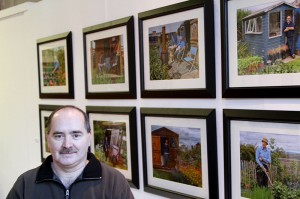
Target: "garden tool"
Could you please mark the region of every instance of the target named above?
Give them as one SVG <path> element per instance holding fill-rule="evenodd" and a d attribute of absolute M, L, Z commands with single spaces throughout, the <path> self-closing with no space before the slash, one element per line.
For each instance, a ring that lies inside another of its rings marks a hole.
<path fill-rule="evenodd" d="M 266 170 L 263 170 L 267 177 L 271 186 L 273 187 L 273 185 L 269 176 Z"/>

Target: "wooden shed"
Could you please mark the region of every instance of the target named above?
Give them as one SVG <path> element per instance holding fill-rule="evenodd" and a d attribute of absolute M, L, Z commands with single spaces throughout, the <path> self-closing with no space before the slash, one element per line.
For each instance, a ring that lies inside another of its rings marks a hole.
<path fill-rule="evenodd" d="M 163 144 L 164 144 L 167 139 L 169 143 L 170 160 L 169 158 L 168 168 L 175 168 L 175 167 L 177 163 L 177 159 L 179 148 L 179 135 L 176 133 L 165 127 L 163 127 L 152 131 L 152 152 L 153 158 L 152 156 L 153 162 L 153 167 L 156 168 L 162 168 L 164 163 L 163 152 Z"/>
<path fill-rule="evenodd" d="M 283 26 L 285 22 L 288 15 L 293 16 L 293 12 L 296 7 L 293 5 L 283 1 L 281 1 L 268 5 L 268 6 L 253 12 L 247 16 L 242 19 L 243 29 L 243 38 L 241 42 L 246 42 L 249 44 L 249 48 L 250 54 L 257 55 L 261 57 L 266 61 L 268 60 L 268 51 L 276 49 L 285 44 L 285 35 L 283 31 Z"/>

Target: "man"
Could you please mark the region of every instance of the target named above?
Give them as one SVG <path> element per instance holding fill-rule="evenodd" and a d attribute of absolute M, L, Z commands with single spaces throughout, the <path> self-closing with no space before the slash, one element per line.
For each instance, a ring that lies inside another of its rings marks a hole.
<path fill-rule="evenodd" d="M 65 106 L 57 110 L 50 115 L 48 123 L 48 131 L 46 135 L 47 143 L 49 147 L 51 154 L 39 167 L 28 171 L 21 175 L 16 182 L 9 193 L 6 199 L 39 199 L 37 198 L 50 199 L 58 198 L 83 199 L 101 198 L 104 199 L 134 199 L 127 181 L 121 173 L 114 169 L 106 165 L 99 162 L 92 153 L 88 152 L 91 141 L 91 131 L 89 121 L 85 113 L 79 108 L 72 106 Z"/>
<path fill-rule="evenodd" d="M 170 156 L 169 147 L 168 139 L 165 139 L 165 142 L 163 146 L 164 161 L 164 167 L 168 167 L 169 160 Z"/>
<path fill-rule="evenodd" d="M 106 157 L 105 161 L 107 161 L 109 153 L 110 147 L 110 143 L 108 137 L 108 136 L 106 133 L 105 136 L 103 147 L 103 150 L 105 154 L 105 159 Z"/>
<path fill-rule="evenodd" d="M 175 61 L 176 61 L 180 60 L 183 53 L 184 53 L 185 43 L 183 40 L 182 35 L 181 37 L 180 35 L 179 40 L 176 46 L 177 46 L 175 51 L 174 53 L 174 57 Z"/>
<path fill-rule="evenodd" d="M 54 56 L 54 68 L 52 72 L 52 74 L 55 72 L 59 71 L 60 65 L 59 61 L 58 60 L 57 56 Z"/>
<path fill-rule="evenodd" d="M 294 10 L 294 21 L 295 27 L 294 25 L 295 37 L 295 44 L 296 54 L 299 55 L 300 55 L 300 4 L 299 2 L 296 6 L 298 7 Z"/>
<path fill-rule="evenodd" d="M 294 24 L 291 20 L 291 16 L 288 15 L 286 18 L 286 22 L 284 24 L 283 29 L 285 33 L 286 38 L 287 40 L 286 39 L 286 44 L 288 47 L 290 52 L 290 56 L 292 56 L 292 58 L 295 58 L 295 46 L 294 41 L 295 43 L 294 36 L 295 36 L 294 29 L 295 25 Z"/>
<path fill-rule="evenodd" d="M 263 187 L 267 187 L 268 185 L 268 178 L 269 166 L 271 163 L 271 154 L 270 149 L 267 148 L 268 143 L 268 139 L 267 138 L 263 138 L 262 141 L 262 145 L 257 148 L 256 151 L 256 160 L 257 166 L 256 170 L 257 180 L 258 186 Z"/>

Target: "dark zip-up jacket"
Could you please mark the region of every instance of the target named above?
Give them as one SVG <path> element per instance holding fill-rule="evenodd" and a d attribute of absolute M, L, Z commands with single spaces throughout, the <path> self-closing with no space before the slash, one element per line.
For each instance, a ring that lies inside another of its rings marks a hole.
<path fill-rule="evenodd" d="M 67 190 L 56 176 L 55 176 L 51 166 L 52 156 L 48 156 L 41 166 L 23 173 L 17 180 L 8 195 L 6 199 L 135 199 L 131 191 L 128 183 L 124 176 L 118 171 L 104 164 L 100 163 L 92 153 L 88 153 L 88 158 L 89 162 L 86 166 L 81 174 Z"/>

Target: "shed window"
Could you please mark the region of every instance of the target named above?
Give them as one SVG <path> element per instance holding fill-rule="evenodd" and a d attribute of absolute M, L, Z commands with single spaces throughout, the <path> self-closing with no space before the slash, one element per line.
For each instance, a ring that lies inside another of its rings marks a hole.
<path fill-rule="evenodd" d="M 269 37 L 271 37 L 280 36 L 281 34 L 281 13 L 279 12 L 273 12 L 269 14 Z"/>
<path fill-rule="evenodd" d="M 253 18 L 246 21 L 245 22 L 245 32 L 246 34 L 257 33 L 261 33 L 262 31 L 262 16 L 258 16 L 260 17 Z"/>

